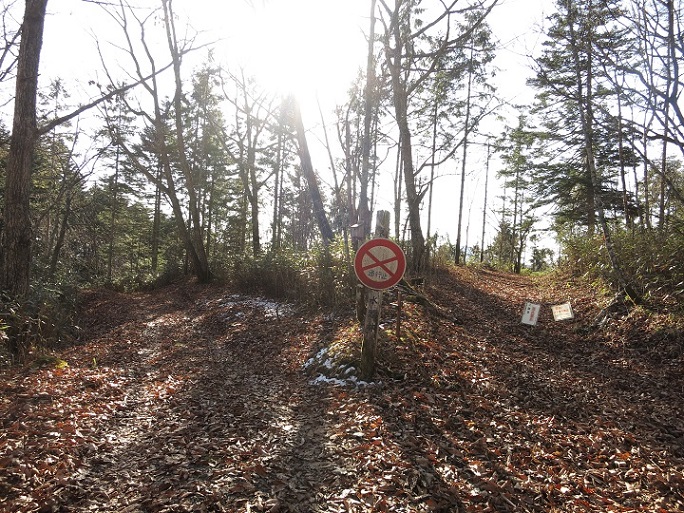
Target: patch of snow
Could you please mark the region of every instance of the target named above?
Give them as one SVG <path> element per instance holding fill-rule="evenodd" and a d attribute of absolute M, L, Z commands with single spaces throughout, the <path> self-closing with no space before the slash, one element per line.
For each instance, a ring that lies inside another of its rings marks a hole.
<path fill-rule="evenodd" d="M 337 386 L 347 386 L 358 387 L 369 386 L 372 384 L 359 379 L 353 374 L 356 370 L 354 366 L 347 366 L 343 364 L 337 364 L 334 359 L 327 357 L 330 348 L 324 347 L 313 357 L 307 360 L 303 365 L 303 369 L 308 369 L 313 366 L 320 365 L 324 370 L 324 372 L 331 371 L 330 374 L 336 374 L 336 377 L 320 374 L 315 378 L 308 382 L 312 385 L 320 385 L 327 384 Z"/>
<path fill-rule="evenodd" d="M 320 374 L 317 377 L 309 381 L 309 384 L 314 385 L 318 385 L 327 384 L 337 386 L 350 386 L 359 387 L 370 386 L 371 384 L 365 381 L 359 379 L 353 375 L 346 379 L 342 379 L 333 377 L 330 377 Z"/>
<path fill-rule="evenodd" d="M 308 382 L 313 385 L 322 384 L 331 384 L 341 386 L 345 386 L 346 382 L 337 378 L 331 378 L 323 375 L 319 375 L 319 376 Z"/>
<path fill-rule="evenodd" d="M 245 297 L 237 294 L 233 294 L 228 296 L 219 302 L 219 306 L 226 307 L 232 307 L 236 306 L 256 308 L 262 310 L 266 318 L 276 318 L 280 316 L 288 316 L 294 313 L 294 308 L 290 305 L 258 297 L 254 298 Z"/>
<path fill-rule="evenodd" d="M 369 386 L 372 384 L 378 385 L 382 383 L 381 382 L 369 383 L 363 380 L 358 379 L 355 375 L 353 375 L 348 378 L 348 382 L 349 381 L 358 387 Z"/>
<path fill-rule="evenodd" d="M 326 347 L 324 347 L 313 357 L 309 359 L 304 363 L 303 367 L 306 369 L 317 362 L 320 362 L 322 359 L 327 353 L 329 349 Z"/>

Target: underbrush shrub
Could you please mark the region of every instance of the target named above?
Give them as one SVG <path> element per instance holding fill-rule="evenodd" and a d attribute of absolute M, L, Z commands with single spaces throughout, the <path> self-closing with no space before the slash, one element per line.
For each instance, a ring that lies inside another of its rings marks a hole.
<path fill-rule="evenodd" d="M 431 252 L 431 262 L 430 269 L 435 272 L 450 269 L 454 264 L 454 248 L 453 244 L 447 243 L 438 246 L 435 244 L 433 249 Z"/>
<path fill-rule="evenodd" d="M 329 247 L 317 246 L 306 252 L 269 252 L 257 257 L 247 256 L 235 259 L 227 270 L 227 281 L 239 290 L 250 293 L 263 294 L 270 297 L 286 299 L 313 307 L 331 307 L 336 308 L 345 307 L 351 304 L 352 292 L 351 269 L 341 242 L 336 242 Z"/>
<path fill-rule="evenodd" d="M 645 299 L 668 303 L 677 303 L 684 310 L 684 242 L 684 237 L 673 234 L 667 234 L 656 231 L 623 231 L 616 233 L 615 240 L 617 251 L 624 262 L 623 266 L 626 273 L 632 280 Z"/>
<path fill-rule="evenodd" d="M 5 297 L 2 298 L 2 310 L 3 314 L 0 324 L 3 339 L 8 352 L 15 361 L 24 362 L 33 355 L 43 354 L 59 346 L 73 342 L 78 334 L 78 328 L 75 322 L 77 302 L 77 287 L 70 285 L 60 285 L 37 283 L 32 285 L 29 296 L 25 301 L 21 302 Z"/>
<path fill-rule="evenodd" d="M 259 293 L 278 298 L 290 298 L 297 295 L 298 283 L 298 270 L 301 265 L 301 260 L 291 255 L 276 253 L 268 253 L 258 257 L 246 256 L 235 258 L 232 262 L 230 267 L 226 270 L 228 281 L 241 291 L 249 293 Z"/>
<path fill-rule="evenodd" d="M 681 256 L 684 252 L 684 237 L 647 230 L 631 230 L 617 229 L 611 233 L 616 254 L 625 277 L 642 298 L 650 302 L 664 303 L 684 310 L 684 261 Z M 599 237 L 577 236 L 563 240 L 563 269 L 576 277 L 582 277 L 596 288 L 613 288 L 616 281 L 603 239 Z"/>
<path fill-rule="evenodd" d="M 104 284 L 105 288 L 118 292 L 127 293 L 142 291 L 149 291 L 155 288 L 169 284 L 172 281 L 164 280 L 160 281 L 156 279 L 151 275 L 128 276 L 118 279 L 115 281 Z"/>
<path fill-rule="evenodd" d="M 583 277 L 586 281 L 595 285 L 612 283 L 612 271 L 606 248 L 601 238 L 596 236 L 592 237 L 582 235 L 565 238 L 562 242 L 563 250 L 563 256 L 561 265 L 566 272 L 575 277 Z"/>
<path fill-rule="evenodd" d="M 167 262 L 162 271 L 157 277 L 153 279 L 153 288 L 163 287 L 171 284 L 176 282 L 184 277 L 184 273 L 182 267 L 178 264 L 174 262 Z"/>

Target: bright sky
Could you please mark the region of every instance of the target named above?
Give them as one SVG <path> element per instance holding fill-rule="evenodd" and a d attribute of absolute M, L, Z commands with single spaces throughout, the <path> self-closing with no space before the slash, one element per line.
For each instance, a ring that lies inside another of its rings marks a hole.
<path fill-rule="evenodd" d="M 249 9 L 226 42 L 227 54 L 239 50 L 237 60 L 247 68 L 252 70 L 266 86 L 283 93 L 294 92 L 300 96 L 316 94 L 342 98 L 366 54 L 366 46 L 363 34 L 367 29 L 367 0 L 279 0 Z M 226 13 L 231 7 L 225 7 Z"/>
<path fill-rule="evenodd" d="M 365 0 L 174 0 L 173 5 L 179 19 L 177 29 L 182 34 L 186 23 L 190 23 L 190 32 L 197 32 L 199 43 L 218 41 L 215 46 L 216 60 L 243 67 L 266 87 L 283 94 L 294 92 L 303 100 L 318 98 L 331 111 L 337 103 L 342 103 L 359 67 L 364 65 L 367 45 L 364 35 L 368 30 L 370 3 Z M 121 44 L 121 32 L 99 7 L 76 0 L 58 0 L 49 3 L 41 65 L 43 77 L 78 78 L 85 82 L 85 74 L 100 68 L 95 42 L 96 36 L 104 50 L 115 53 L 110 42 Z M 159 0 L 137 0 L 132 2 L 135 6 L 149 5 L 159 6 Z M 198 66 L 207 54 L 200 50 L 196 55 Z M 124 65 L 131 65 L 120 52 Z M 134 40 L 138 31 L 133 31 Z"/>

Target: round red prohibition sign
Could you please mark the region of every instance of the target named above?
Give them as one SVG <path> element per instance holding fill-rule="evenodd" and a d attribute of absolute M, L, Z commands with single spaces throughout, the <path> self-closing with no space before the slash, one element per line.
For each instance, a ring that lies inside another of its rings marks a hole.
<path fill-rule="evenodd" d="M 386 239 L 379 238 L 368 241 L 361 246 L 355 255 L 354 268 L 357 277 L 365 286 L 375 290 L 384 290 L 392 287 L 400 282 L 406 270 L 406 260 L 402 249 L 393 241 Z"/>

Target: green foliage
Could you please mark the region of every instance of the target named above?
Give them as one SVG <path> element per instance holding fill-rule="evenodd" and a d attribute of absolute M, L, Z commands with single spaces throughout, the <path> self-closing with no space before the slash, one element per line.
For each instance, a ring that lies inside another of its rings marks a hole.
<path fill-rule="evenodd" d="M 242 291 L 264 294 L 271 297 L 284 298 L 314 307 L 324 306 L 328 307 L 343 308 L 351 305 L 353 289 L 353 272 L 346 259 L 342 243 L 339 239 L 330 247 L 315 246 L 311 251 L 298 253 L 290 252 L 270 252 L 258 257 L 247 256 L 235 259 L 228 270 L 227 280 Z"/>
<path fill-rule="evenodd" d="M 41 353 L 48 351 L 61 344 L 73 341 L 79 332 L 75 320 L 77 295 L 76 288 L 71 286 L 61 286 L 33 283 L 29 298 L 22 303 L 2 297 L 1 306 L 4 315 L 1 328 L 3 332 L 4 343 L 12 357 L 21 361 L 26 360 L 32 352 Z"/>
<path fill-rule="evenodd" d="M 682 256 L 684 252 L 684 233 L 675 233 L 665 234 L 658 231 L 622 231 L 615 234 L 616 245 L 623 259 L 626 274 L 632 277 L 637 287 L 646 299 L 669 302 L 675 300 L 684 305 L 684 265 L 682 265 Z"/>
<path fill-rule="evenodd" d="M 446 243 L 438 244 L 438 235 L 434 235 L 429 239 L 428 243 L 430 246 L 430 256 L 431 254 L 430 268 L 434 271 L 448 269 L 453 267 L 455 250 L 454 245 L 447 241 Z"/>
<path fill-rule="evenodd" d="M 599 195 L 605 209 L 621 212 L 624 208 L 622 197 L 614 188 L 614 181 L 621 169 L 634 164 L 634 152 L 625 150 L 625 142 L 634 138 L 634 134 L 625 133 L 620 122 L 607 114 L 611 109 L 607 106 L 618 100 L 619 89 L 612 87 L 613 76 L 618 71 L 611 66 L 617 58 L 603 59 L 599 56 L 624 56 L 628 39 L 613 19 L 620 15 L 619 4 L 612 0 L 596 4 L 575 1 L 556 1 L 558 9 L 549 19 L 551 23 L 541 55 L 536 60 L 537 76 L 528 82 L 539 91 L 533 112 L 539 116 L 537 135 L 541 144 L 531 169 L 531 177 L 536 201 L 541 205 L 552 205 L 557 224 L 588 226 L 590 231 L 595 228 Z M 586 148 L 590 142 L 597 170 L 594 177 L 586 160 Z"/>
<path fill-rule="evenodd" d="M 569 235 L 561 241 L 562 249 L 562 255 L 561 264 L 564 270 L 568 271 L 573 276 L 578 277 L 582 276 L 592 283 L 604 282 L 609 283 L 611 276 L 611 269 L 604 243 L 601 238 L 596 236 L 592 237 L 584 235 Z"/>
<path fill-rule="evenodd" d="M 487 249 L 486 253 L 488 262 L 493 266 L 498 269 L 520 273 L 523 266 L 523 255 L 527 242 L 528 237 L 533 227 L 535 220 L 533 217 L 522 217 L 516 222 L 516 226 L 512 226 L 506 219 L 500 223 L 499 230 L 493 242 Z"/>
<path fill-rule="evenodd" d="M 616 252 L 626 276 L 630 277 L 631 284 L 652 306 L 659 307 L 668 305 L 680 308 L 684 301 L 684 268 L 681 257 L 684 252 L 684 234 L 678 233 L 665 235 L 657 231 L 641 230 L 621 230 L 614 230 L 613 236 Z M 563 241 L 563 254 L 562 267 L 575 276 L 582 276 L 595 286 L 604 289 L 610 289 L 615 282 L 613 273 L 603 241 L 600 237 L 570 236 Z"/>
<path fill-rule="evenodd" d="M 44 368 L 49 367 L 61 370 L 68 368 L 69 366 L 68 362 L 64 360 L 53 355 L 47 354 L 42 354 L 37 357 L 32 362 L 32 366 Z"/>
<path fill-rule="evenodd" d="M 549 269 L 553 266 L 553 260 L 554 252 L 549 248 L 543 248 L 533 247 L 530 265 L 530 270 L 533 272 L 538 272 L 545 271 Z"/>

